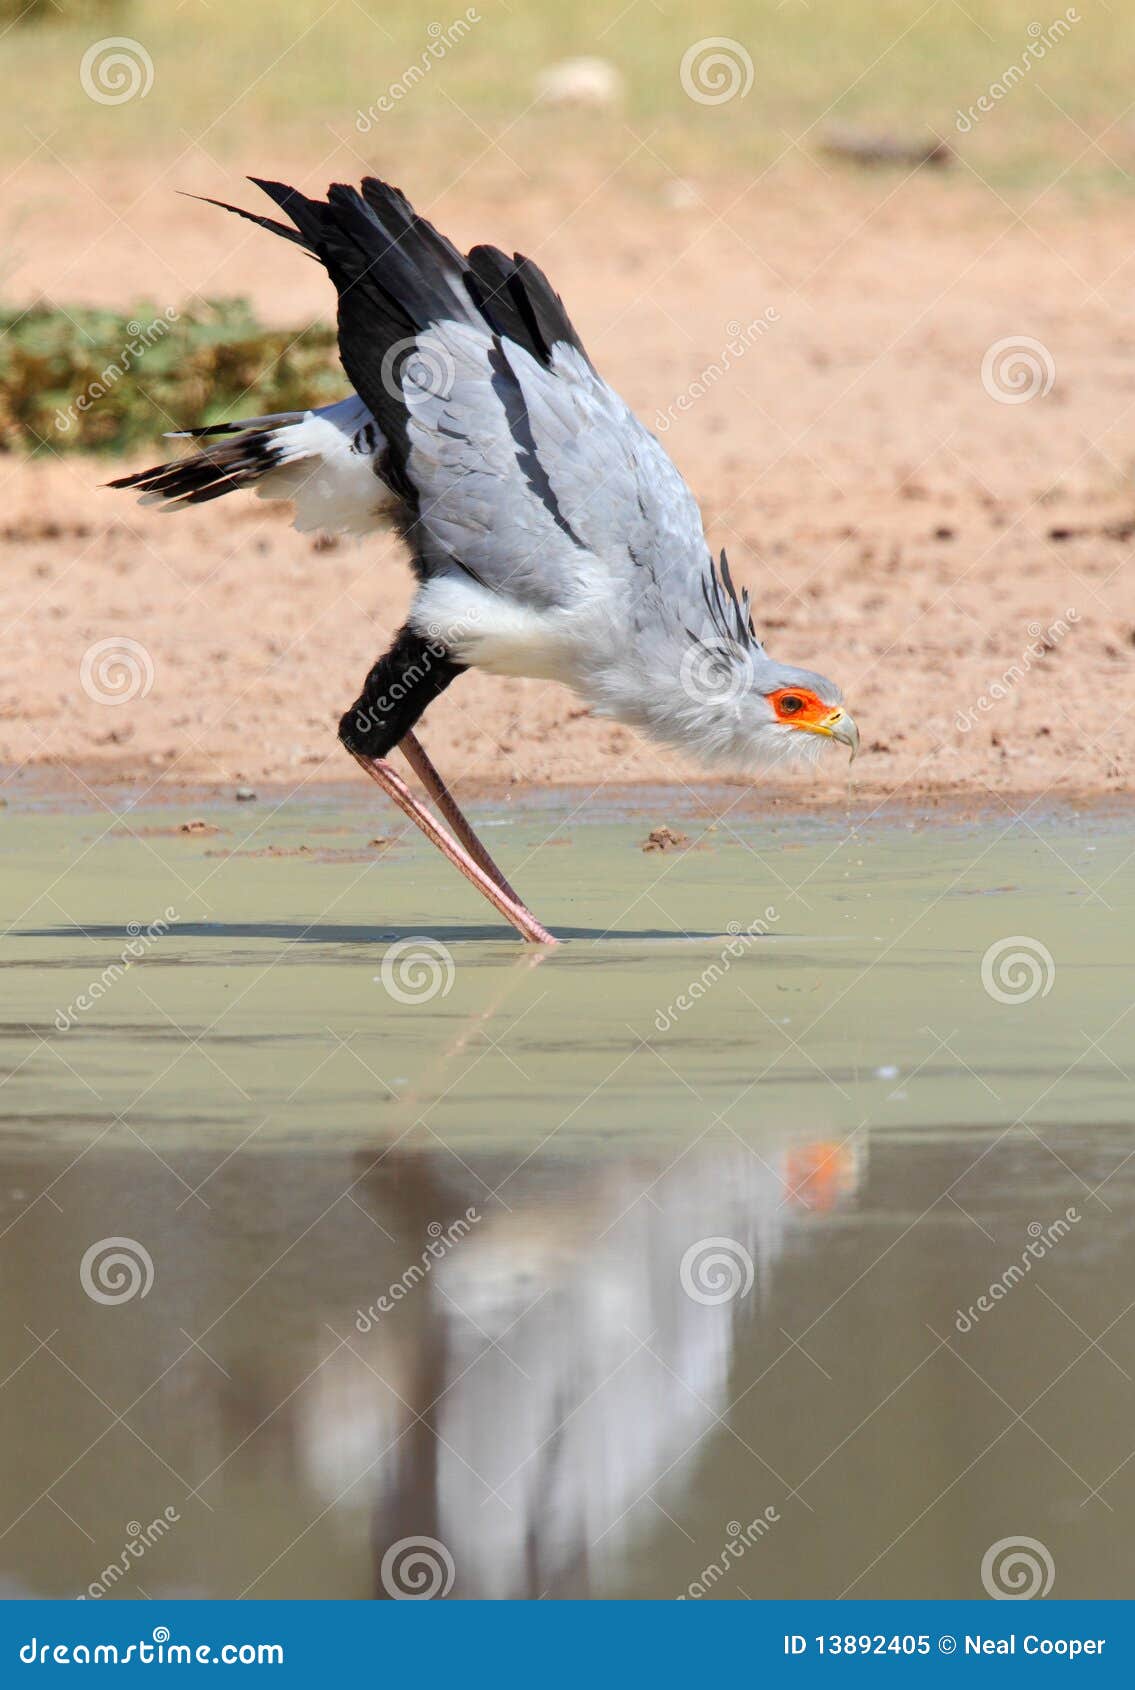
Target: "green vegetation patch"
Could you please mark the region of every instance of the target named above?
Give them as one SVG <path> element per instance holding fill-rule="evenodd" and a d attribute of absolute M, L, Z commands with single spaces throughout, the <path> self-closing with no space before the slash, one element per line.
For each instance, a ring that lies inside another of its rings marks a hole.
<path fill-rule="evenodd" d="M 0 310 L 0 451 L 35 450 L 125 452 L 165 431 L 255 414 L 310 408 L 344 396 L 347 385 L 337 360 L 335 330 L 321 324 L 298 330 L 264 328 L 244 299 L 206 301 L 180 311 L 140 303 L 129 315 L 89 308 L 64 309 L 44 302 L 23 311 Z"/>
<path fill-rule="evenodd" d="M 83 22 L 93 18 L 99 18 L 114 10 L 114 0 L 0 0 L 0 25 L 76 22 Z"/>

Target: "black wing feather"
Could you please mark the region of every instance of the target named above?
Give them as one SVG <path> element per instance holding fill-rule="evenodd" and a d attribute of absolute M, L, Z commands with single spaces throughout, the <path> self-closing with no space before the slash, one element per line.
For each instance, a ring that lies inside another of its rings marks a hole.
<path fill-rule="evenodd" d="M 377 421 L 389 444 L 388 479 L 414 519 L 418 496 L 408 473 L 408 414 L 401 390 L 400 348 L 439 320 L 468 321 L 509 338 L 547 366 L 555 343 L 565 342 L 587 357 L 561 301 L 537 265 L 518 254 L 511 259 L 493 247 L 475 247 L 468 258 L 415 211 L 401 190 L 368 176 L 359 190 L 343 184 L 332 185 L 325 201 L 314 200 L 285 184 L 250 177 L 295 225 L 291 230 L 275 220 L 212 201 L 301 246 L 323 263 L 338 292 L 339 353 L 347 376 Z"/>
<path fill-rule="evenodd" d="M 468 260 L 470 276 L 467 283 L 483 316 L 500 333 L 525 348 L 546 367 L 550 362 L 552 346 L 565 341 L 587 359 L 584 347 L 560 299 L 537 264 L 517 253 L 511 258 L 493 246 L 480 245 L 471 249 Z"/>

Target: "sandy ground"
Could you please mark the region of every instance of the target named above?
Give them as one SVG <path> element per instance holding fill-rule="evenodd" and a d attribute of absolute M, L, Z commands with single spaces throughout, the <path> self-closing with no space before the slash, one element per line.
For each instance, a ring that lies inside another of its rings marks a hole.
<path fill-rule="evenodd" d="M 1129 552 L 1134 531 L 1135 346 L 1129 209 L 1069 205 L 1050 195 L 1021 219 L 970 179 L 825 176 L 802 168 L 748 191 L 704 191 L 707 205 L 601 185 L 572 212 L 538 195 L 520 205 L 498 180 L 479 202 L 465 191 L 428 209 L 463 244 L 482 238 L 532 251 L 552 274 L 600 368 L 662 437 L 701 500 L 711 544 L 727 546 L 736 577 L 750 585 L 769 650 L 837 678 L 862 729 L 859 794 L 1113 794 L 1130 788 L 1135 602 Z M 0 746 L 10 793 L 33 766 L 146 785 L 310 783 L 347 775 L 334 725 L 406 607 L 410 578 L 393 539 L 323 546 L 290 531 L 288 511 L 242 495 L 170 518 L 97 485 L 128 466 L 76 457 L 44 462 L 2 460 Z M 269 320 L 297 322 L 331 312 L 329 289 L 313 265 L 204 207 L 115 180 L 115 219 L 45 175 L 52 192 L 20 228 L 21 263 L 7 293 L 116 303 L 246 291 Z M 687 781 L 699 771 L 620 728 L 588 718 L 573 697 L 549 685 L 469 675 L 430 710 L 423 737 L 456 784 Z M 997 402 L 982 383 L 982 358 L 996 341 L 1028 339 L 1047 391 L 1021 403 Z M 145 693 L 117 705 L 90 697 L 80 681 L 85 654 L 99 642 L 127 643 Z M 841 752 L 791 783 L 806 802 L 846 799 L 847 767 Z M 701 378 L 763 313 L 772 314 L 720 377 Z M 242 192 L 187 167 L 185 188 Z"/>

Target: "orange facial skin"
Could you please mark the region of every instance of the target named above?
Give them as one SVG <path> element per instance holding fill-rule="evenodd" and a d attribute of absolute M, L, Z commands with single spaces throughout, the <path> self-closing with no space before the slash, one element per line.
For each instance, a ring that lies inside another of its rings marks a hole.
<path fill-rule="evenodd" d="M 790 1151 L 786 1154 L 783 1175 L 788 1197 L 805 1209 L 820 1213 L 827 1213 L 834 1209 L 840 1200 L 855 1192 L 858 1176 L 854 1151 L 843 1143 L 819 1141 Z"/>
<path fill-rule="evenodd" d="M 778 720 L 788 725 L 823 734 L 830 734 L 832 724 L 839 720 L 844 712 L 822 701 L 809 689 L 801 687 L 786 687 L 769 694 L 768 698 Z"/>

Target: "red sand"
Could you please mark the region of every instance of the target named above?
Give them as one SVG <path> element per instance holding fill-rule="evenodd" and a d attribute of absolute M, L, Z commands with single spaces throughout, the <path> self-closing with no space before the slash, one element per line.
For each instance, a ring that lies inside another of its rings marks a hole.
<path fill-rule="evenodd" d="M 655 429 L 671 415 L 662 437 L 701 500 L 712 545 L 725 545 L 772 652 L 837 678 L 862 729 L 859 795 L 1112 794 L 1128 789 L 1135 595 L 1129 557 L 1135 510 L 1129 475 L 1135 427 L 1135 349 L 1128 208 L 1038 207 L 1025 227 L 977 187 L 911 181 L 894 190 L 808 176 L 807 191 L 763 188 L 719 217 L 601 191 L 563 226 L 555 205 L 457 198 L 429 208 L 457 240 L 489 239 L 531 250 L 551 272 L 600 368 Z M 402 617 L 410 577 L 393 539 L 323 548 L 291 532 L 287 512 L 242 495 L 170 518 L 97 485 L 127 466 L 76 457 L 45 462 L 1 461 L 4 618 L 0 760 L 144 783 L 307 782 L 350 777 L 334 724 Z M 314 267 L 208 209 L 165 192 L 98 234 L 82 196 L 64 208 L 55 177 L 51 219 L 23 236 L 29 260 L 8 291 L 125 304 L 147 294 L 163 306 L 199 291 L 250 293 L 267 319 L 297 322 L 332 312 L 331 291 Z M 469 675 L 430 710 L 423 738 L 456 782 L 581 783 L 690 780 L 699 770 L 583 713 L 574 697 L 550 685 Z M 1038 340 L 1055 374 L 1050 392 L 1024 403 L 997 403 L 982 384 L 982 357 L 995 341 Z M 91 699 L 79 682 L 84 656 L 96 642 L 127 640 L 147 692 L 120 706 Z M 846 756 L 840 750 L 790 787 L 805 802 L 847 798 Z M 737 333 L 769 311 L 767 326 L 718 378 L 706 373 Z M 67 273 L 78 235 L 96 241 L 79 276 Z M 179 185 L 238 194 L 229 184 L 194 180 Z"/>

